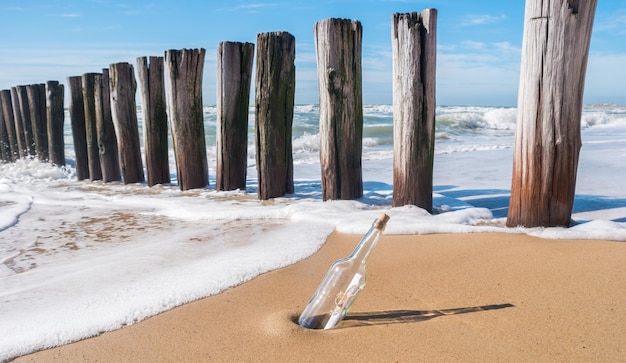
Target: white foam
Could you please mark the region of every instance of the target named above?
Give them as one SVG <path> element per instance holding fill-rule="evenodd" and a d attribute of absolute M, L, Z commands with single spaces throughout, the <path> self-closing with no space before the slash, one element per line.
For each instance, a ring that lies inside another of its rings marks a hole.
<path fill-rule="evenodd" d="M 364 198 L 351 201 L 322 201 L 317 133 L 302 136 L 294 141 L 294 174 L 296 189 L 294 194 L 264 202 L 257 200 L 257 185 L 253 155 L 249 154 L 248 183 L 246 190 L 219 193 L 210 188 L 181 192 L 175 184 L 150 188 L 145 185 L 76 181 L 72 167 L 59 168 L 32 160 L 0 165 L 0 331 L 11 334 L 0 334 L 0 361 L 40 349 L 77 340 L 130 324 L 189 301 L 213 294 L 253 278 L 261 273 L 293 263 L 314 253 L 334 229 L 348 233 L 363 234 L 382 211 L 392 216 L 385 234 L 465 233 L 484 232 L 526 233 L 546 238 L 605 239 L 626 241 L 626 198 L 622 186 L 626 176 L 623 145 L 626 129 L 620 125 L 626 112 L 611 116 L 610 120 L 584 129 L 575 207 L 573 216 L 580 224 L 570 228 L 503 228 L 510 186 L 513 132 L 490 134 L 489 129 L 510 125 L 513 109 L 454 107 L 447 112 L 476 113 L 485 123 L 487 129 L 470 134 L 450 134 L 436 145 L 434 215 L 414 206 L 392 208 L 393 153 L 390 145 L 373 142 L 363 152 Z M 380 118 L 391 118 L 391 105 L 366 107 L 366 113 L 380 123 Z M 307 123 L 316 117 L 317 106 L 298 105 L 301 113 L 310 112 Z M 208 144 L 210 173 L 214 173 L 215 146 Z M 215 107 L 205 109 L 206 117 L 215 117 Z M 176 169 L 170 152 L 171 171 Z"/>

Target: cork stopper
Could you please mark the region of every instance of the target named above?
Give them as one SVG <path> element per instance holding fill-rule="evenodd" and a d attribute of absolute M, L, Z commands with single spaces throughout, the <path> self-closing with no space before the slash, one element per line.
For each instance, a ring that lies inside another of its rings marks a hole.
<path fill-rule="evenodd" d="M 374 223 L 374 227 L 377 229 L 382 230 L 385 228 L 386 224 L 390 218 L 387 214 L 383 213 L 376 219 Z"/>

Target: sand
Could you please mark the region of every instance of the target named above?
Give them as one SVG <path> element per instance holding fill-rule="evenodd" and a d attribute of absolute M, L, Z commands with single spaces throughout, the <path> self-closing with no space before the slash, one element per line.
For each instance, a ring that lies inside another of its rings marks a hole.
<path fill-rule="evenodd" d="M 265 362 L 348 361 L 371 362 L 459 361 L 468 362 L 511 361 L 615 362 L 626 360 L 626 243 L 607 241 L 582 241 L 541 239 L 519 234 L 452 234 L 442 235 L 384 236 L 367 263 L 367 284 L 348 315 L 336 328 L 328 331 L 307 330 L 298 326 L 295 321 L 333 261 L 350 253 L 361 236 L 334 233 L 318 253 L 294 265 L 259 276 L 251 281 L 217 295 L 196 301 L 121 329 L 75 343 L 21 357 L 19 362 L 129 362 L 218 361 Z"/>

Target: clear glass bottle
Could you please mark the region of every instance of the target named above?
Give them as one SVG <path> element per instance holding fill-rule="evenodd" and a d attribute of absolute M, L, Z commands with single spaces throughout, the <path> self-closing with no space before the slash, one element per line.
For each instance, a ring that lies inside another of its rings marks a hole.
<path fill-rule="evenodd" d="M 364 236 L 351 255 L 334 262 L 305 309 L 299 318 L 298 322 L 301 327 L 312 329 L 330 329 L 339 323 L 348 312 L 360 291 L 365 287 L 366 275 L 365 269 L 366 261 L 379 239 L 390 217 L 384 213 L 373 222 L 372 226 Z"/>

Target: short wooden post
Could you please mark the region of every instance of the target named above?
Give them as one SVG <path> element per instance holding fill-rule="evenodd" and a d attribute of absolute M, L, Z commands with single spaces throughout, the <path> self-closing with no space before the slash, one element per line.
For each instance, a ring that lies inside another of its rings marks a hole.
<path fill-rule="evenodd" d="M 46 103 L 45 84 L 34 84 L 26 86 L 32 133 L 34 144 L 35 153 L 40 160 L 44 161 L 48 161 L 48 145 L 46 111 Z"/>
<path fill-rule="evenodd" d="M 256 153 L 258 184 L 258 199 L 265 200 L 294 192 L 293 174 L 292 130 L 294 107 L 295 81 L 295 38 L 287 32 L 272 32 L 257 34 L 257 51 L 255 105 Z"/>
<path fill-rule="evenodd" d="M 65 164 L 64 119 L 65 121 L 64 105 L 64 86 L 57 81 L 46 81 L 46 111 L 48 146 L 49 162 L 55 165 L 64 166 Z"/>
<path fill-rule="evenodd" d="M 111 112 L 109 70 L 105 68 L 102 70 L 102 74 L 96 74 L 94 82 L 94 93 L 97 139 L 101 165 L 102 175 L 103 182 L 121 181 L 121 178 L 117 142 Z"/>
<path fill-rule="evenodd" d="M 102 180 L 102 175 L 101 162 L 98 144 L 96 121 L 96 112 L 94 87 L 95 87 L 97 73 L 87 73 L 82 75 L 82 87 L 85 116 L 85 124 L 88 160 L 89 174 L 89 178 L 91 181 Z"/>
<path fill-rule="evenodd" d="M 434 159 L 435 127 L 436 36 L 437 14 L 436 9 L 426 9 L 420 13 L 392 14 L 393 88 L 394 142 L 393 181 L 393 206 L 415 205 L 432 213 L 433 173 Z"/>
<path fill-rule="evenodd" d="M 132 65 L 126 62 L 110 64 L 110 81 L 111 103 L 112 116 L 118 143 L 119 159 L 124 184 L 144 182 L 143 163 L 142 163 L 135 97 L 137 85 L 134 74 L 134 69 Z"/>
<path fill-rule="evenodd" d="M 12 97 L 11 90 L 6 90 L 0 91 L 0 100 L 2 107 L 2 111 L 7 134 L 9 142 L 9 146 L 11 155 L 11 161 L 16 161 L 19 157 L 19 151 L 16 130 L 14 119 L 14 113 L 12 103 Z"/>
<path fill-rule="evenodd" d="M 511 196 L 507 219 L 507 227 L 522 226 L 528 227 L 545 226 L 569 226 L 574 201 L 577 169 L 581 144 L 580 126 L 586 69 L 592 28 L 597 1 L 553 0 L 549 1 L 527 0 L 526 6 L 518 105 L 518 116 L 515 140 Z"/>
<path fill-rule="evenodd" d="M 217 69 L 217 103 L 216 152 L 217 156 L 216 177 L 216 190 L 222 190 L 246 189 L 247 163 L 248 133 L 248 114 L 253 62 L 254 58 L 254 43 L 222 42 L 218 44 Z"/>
<path fill-rule="evenodd" d="M 75 167 L 77 179 L 82 180 L 89 178 L 88 156 L 86 136 L 86 126 L 84 104 L 82 89 L 82 76 L 72 76 L 67 78 L 70 93 L 69 108 L 75 157 Z"/>
<path fill-rule="evenodd" d="M 360 22 L 346 19 L 326 19 L 315 23 L 314 32 L 318 72 L 320 107 L 320 155 L 322 190 L 323 199 L 355 199 L 363 196 L 362 169 L 362 139 L 363 127 L 361 54 L 362 50 L 362 27 Z"/>
<path fill-rule="evenodd" d="M 164 77 L 164 57 L 149 57 L 149 64 L 148 57 L 141 57 L 137 58 L 137 70 L 142 100 L 144 153 L 145 153 L 147 176 L 147 182 L 150 187 L 159 184 L 166 184 L 171 182 L 169 166 L 168 135 L 168 124 L 166 108 Z"/>
<path fill-rule="evenodd" d="M 8 131 L 6 125 L 4 121 L 4 117 L 1 102 L 0 105 L 0 161 L 5 162 L 12 162 L 12 157 L 9 136 Z"/>
<path fill-rule="evenodd" d="M 26 158 L 28 155 L 28 148 L 25 133 L 24 125 L 22 117 L 22 111 L 20 101 L 20 90 L 16 87 L 11 87 L 11 98 L 13 113 L 13 118 L 17 142 L 18 148 L 18 158 Z"/>
<path fill-rule="evenodd" d="M 165 80 L 167 100 L 173 139 L 173 144 L 176 162 L 178 183 L 181 190 L 185 190 L 205 187 L 208 183 L 208 170 L 202 99 L 202 81 L 205 53 L 206 49 L 184 49 L 180 50 L 166 50 L 165 55 Z"/>

